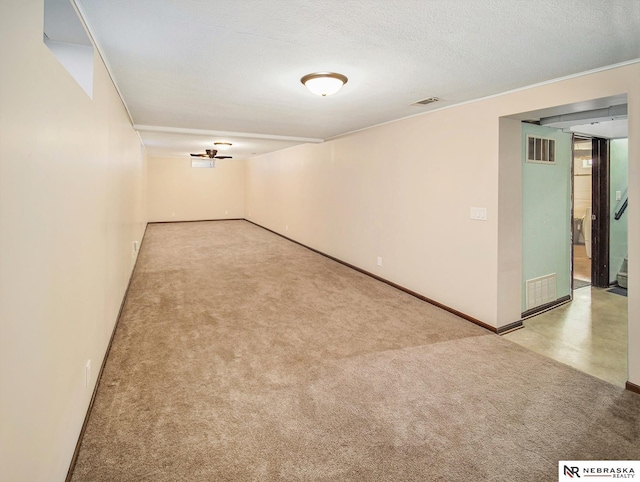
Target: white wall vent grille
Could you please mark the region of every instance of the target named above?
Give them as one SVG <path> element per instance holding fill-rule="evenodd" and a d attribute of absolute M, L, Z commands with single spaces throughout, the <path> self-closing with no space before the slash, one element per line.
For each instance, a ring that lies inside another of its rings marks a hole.
<path fill-rule="evenodd" d="M 556 279 L 556 273 L 532 279 L 526 281 L 526 303 L 527 309 L 532 309 L 557 300 L 556 288 L 557 284 Z"/>
<path fill-rule="evenodd" d="M 556 164 L 555 145 L 555 139 L 527 135 L 527 153 L 526 158 L 528 163 Z"/>

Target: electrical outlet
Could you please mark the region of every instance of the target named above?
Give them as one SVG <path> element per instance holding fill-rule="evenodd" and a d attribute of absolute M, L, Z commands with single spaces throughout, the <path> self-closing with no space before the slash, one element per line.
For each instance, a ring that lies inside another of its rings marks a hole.
<path fill-rule="evenodd" d="M 377 266 L 382 267 L 383 263 L 382 257 L 378 256 L 377 259 Z"/>
<path fill-rule="evenodd" d="M 173 217 L 175 217 L 175 212 L 172 212 L 171 215 Z"/>
<path fill-rule="evenodd" d="M 228 215 L 228 210 L 225 210 L 225 215 Z"/>
<path fill-rule="evenodd" d="M 616 201 L 620 201 L 622 196 L 621 195 L 621 191 L 616 191 L 615 193 L 615 197 Z"/>
<path fill-rule="evenodd" d="M 288 225 L 285 226 L 285 231 L 288 231 Z"/>
<path fill-rule="evenodd" d="M 85 368 L 85 385 L 83 386 L 87 387 L 90 385 L 91 375 L 91 361 L 90 359 L 86 361 Z"/>

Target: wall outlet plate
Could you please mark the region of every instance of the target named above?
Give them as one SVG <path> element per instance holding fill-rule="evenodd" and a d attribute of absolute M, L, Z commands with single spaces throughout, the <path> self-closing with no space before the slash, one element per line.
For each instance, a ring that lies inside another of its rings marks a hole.
<path fill-rule="evenodd" d="M 487 209 L 482 207 L 471 207 L 470 210 L 470 218 L 474 220 L 487 220 Z"/>

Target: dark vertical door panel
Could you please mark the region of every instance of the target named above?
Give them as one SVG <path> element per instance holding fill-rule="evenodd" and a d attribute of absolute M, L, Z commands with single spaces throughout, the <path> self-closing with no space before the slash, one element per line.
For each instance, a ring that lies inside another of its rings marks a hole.
<path fill-rule="evenodd" d="M 593 215 L 591 236 L 592 254 L 592 285 L 598 287 L 609 287 L 609 281 L 609 207 L 609 143 L 607 139 L 593 138 L 592 143 L 593 158 L 592 177 L 592 211 Z"/>

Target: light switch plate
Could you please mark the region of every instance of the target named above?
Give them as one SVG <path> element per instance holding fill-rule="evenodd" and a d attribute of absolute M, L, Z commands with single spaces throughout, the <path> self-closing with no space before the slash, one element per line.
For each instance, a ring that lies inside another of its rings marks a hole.
<path fill-rule="evenodd" d="M 474 220 L 487 220 L 487 209 L 482 207 L 471 207 L 470 210 L 470 218 Z"/>

